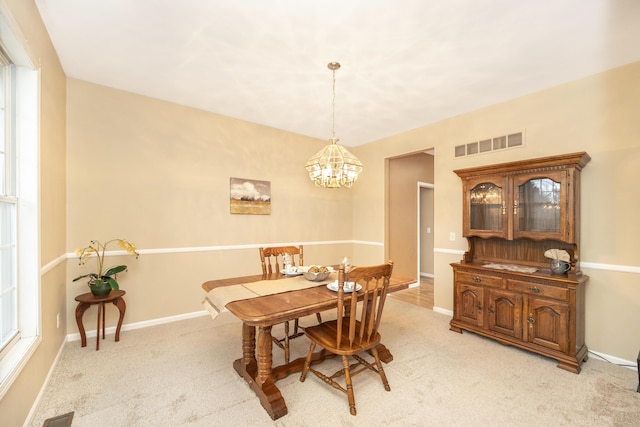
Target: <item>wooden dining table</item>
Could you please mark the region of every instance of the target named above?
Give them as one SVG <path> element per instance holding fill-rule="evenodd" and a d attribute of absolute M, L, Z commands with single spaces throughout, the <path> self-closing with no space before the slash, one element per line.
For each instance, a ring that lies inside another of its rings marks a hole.
<path fill-rule="evenodd" d="M 302 370 L 305 358 L 301 357 L 279 366 L 273 366 L 271 329 L 274 325 L 328 310 L 337 309 L 337 293 L 328 289 L 325 281 L 315 286 L 304 289 L 293 290 L 233 301 L 226 304 L 225 308 L 242 321 L 242 357 L 234 361 L 233 366 L 237 373 L 244 378 L 259 398 L 262 405 L 274 421 L 288 413 L 284 398 L 275 383 L 280 379 Z M 242 285 L 267 280 L 283 279 L 279 273 L 271 275 L 255 275 L 208 281 L 202 284 L 202 288 L 208 293 L 216 288 L 237 285 Z M 393 275 L 390 280 L 389 293 L 405 289 L 417 281 L 409 277 Z M 391 352 L 381 343 L 377 348 L 382 361 L 388 364 L 393 358 Z M 318 363 L 334 355 L 322 349 L 313 354 L 312 364 Z"/>

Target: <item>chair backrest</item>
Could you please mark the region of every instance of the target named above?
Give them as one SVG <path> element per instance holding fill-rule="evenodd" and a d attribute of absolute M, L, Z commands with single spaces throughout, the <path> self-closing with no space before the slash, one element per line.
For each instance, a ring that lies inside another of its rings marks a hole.
<path fill-rule="evenodd" d="M 341 341 L 343 337 L 349 340 L 348 347 L 352 349 L 355 342 L 358 346 L 365 345 L 372 341 L 377 334 L 381 319 L 394 262 L 389 261 L 385 264 L 370 266 L 355 267 L 346 272 L 341 264 L 338 273 L 338 295 L 336 347 L 340 348 L 348 344 Z M 354 293 L 344 292 L 345 282 L 352 282 L 355 290 L 359 284 L 362 289 L 355 293 L 358 297 L 353 297 Z M 344 331 L 345 326 L 348 330 Z"/>
<path fill-rule="evenodd" d="M 259 248 L 262 270 L 263 275 L 276 273 L 279 274 L 280 270 L 280 266 L 284 261 L 283 257 L 285 253 L 292 256 L 292 265 L 303 265 L 303 245 L 298 246 L 291 246 L 269 247 Z"/>

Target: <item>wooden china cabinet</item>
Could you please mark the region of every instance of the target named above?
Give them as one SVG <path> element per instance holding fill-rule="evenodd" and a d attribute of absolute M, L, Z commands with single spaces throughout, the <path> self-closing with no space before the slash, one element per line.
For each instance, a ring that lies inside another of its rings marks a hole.
<path fill-rule="evenodd" d="M 468 241 L 468 249 L 461 262 L 452 264 L 454 275 L 454 313 L 449 328 L 455 332 L 469 331 L 530 351 L 555 359 L 559 362 L 558 367 L 579 374 L 581 363 L 587 359 L 584 325 L 585 287 L 588 277 L 582 274 L 579 267 L 580 207 L 580 172 L 590 159 L 586 152 L 568 154 L 458 170 L 453 171 L 463 180 L 463 235 Z M 571 267 L 567 273 L 559 275 L 550 271 L 550 259 L 543 255 L 549 249 L 565 250 L 570 255 Z"/>

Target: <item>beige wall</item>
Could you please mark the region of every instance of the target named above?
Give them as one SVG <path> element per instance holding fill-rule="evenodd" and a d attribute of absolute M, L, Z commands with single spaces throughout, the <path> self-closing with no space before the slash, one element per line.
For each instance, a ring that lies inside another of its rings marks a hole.
<path fill-rule="evenodd" d="M 351 245 L 337 245 L 329 242 L 349 240 L 352 234 L 352 206 L 350 193 L 345 190 L 328 191 L 314 186 L 304 171 L 304 162 L 328 142 L 297 135 L 73 79 L 68 79 L 68 111 L 67 252 L 88 244 L 91 239 L 125 238 L 134 242 L 142 253 L 138 260 L 128 257 L 108 258 L 109 263 L 126 263 L 130 269 L 118 279 L 126 292 L 127 310 L 125 324 L 202 311 L 202 282 L 212 279 L 260 273 L 257 245 L 285 243 L 318 243 L 305 248 L 305 262 L 337 264 L 340 254 L 351 255 Z M 271 215 L 231 215 L 229 207 L 229 177 L 271 181 Z M 82 268 L 72 259 L 69 264 L 67 296 L 68 327 L 70 332 L 78 331 L 73 318 L 74 296 L 87 290 L 85 281 L 71 282 L 77 275 L 92 271 L 95 265 L 91 260 Z M 116 313 L 112 312 L 108 324 L 113 324 Z"/>
<path fill-rule="evenodd" d="M 128 294 L 125 325 L 198 311 L 203 294 L 199 284 L 208 279 L 257 272 L 257 244 L 305 242 L 305 259 L 331 264 L 342 255 L 351 255 L 355 264 L 383 261 L 386 223 L 385 159 L 435 148 L 435 304 L 440 310 L 452 309 L 451 262 L 458 261 L 467 244 L 464 239 L 449 241 L 449 231 L 461 235 L 461 184 L 452 169 L 585 150 L 593 159 L 583 172 L 582 225 L 582 270 L 591 277 L 587 290 L 587 343 L 592 350 L 632 361 L 638 352 L 638 342 L 626 338 L 640 336 L 640 297 L 634 237 L 639 235 L 637 184 L 640 162 L 640 63 L 636 63 L 391 137 L 352 150 L 363 162 L 366 169 L 352 191 L 318 189 L 310 183 L 302 166 L 325 142 L 79 81 L 65 78 L 32 0 L 0 0 L 3 13 L 9 10 L 28 44 L 34 61 L 42 69 L 41 182 L 41 287 L 42 343 L 7 394 L 0 400 L 0 418 L 5 425 L 22 425 L 66 335 L 76 333 L 73 296 L 87 290 L 83 284 L 70 282 L 81 270 L 74 259 L 56 262 L 91 239 L 128 238 L 141 248 L 141 259 L 109 258 L 114 263 L 122 261 L 131 266 L 120 282 Z M 230 215 L 228 204 L 229 176 L 272 181 L 272 214 L 267 216 Z M 515 131 L 527 133 L 524 148 L 454 160 L 454 145 Z M 62 327 L 55 328 L 55 314 L 62 313 Z M 95 311 L 85 314 L 88 323 L 95 319 Z M 109 310 L 108 327 L 114 324 L 113 313 Z"/>
<path fill-rule="evenodd" d="M 640 223 L 637 219 L 640 201 L 636 195 L 640 163 L 640 62 L 632 64 L 397 135 L 352 150 L 357 156 L 374 162 L 435 147 L 435 248 L 435 309 L 452 311 L 452 274 L 449 263 L 459 261 L 467 247 L 465 239 L 458 237 L 462 234 L 461 182 L 452 171 L 455 169 L 586 150 L 593 159 L 582 172 L 582 271 L 590 277 L 586 293 L 586 342 L 591 350 L 631 361 L 637 357 L 638 342 L 627 338 L 640 336 L 640 300 L 637 253 L 635 237 L 640 235 Z M 518 131 L 526 132 L 525 147 L 455 159 L 453 146 Z M 368 203 L 384 205 L 384 193 L 380 184 L 379 191 L 367 190 Z M 354 227 L 354 239 L 369 239 L 372 231 Z M 375 224 L 386 222 L 381 211 L 374 211 L 370 221 Z M 449 241 L 449 232 L 456 232 L 457 241 Z M 360 192 L 354 192 L 355 204 L 359 203 Z M 408 214 L 407 222 L 414 221 Z"/>

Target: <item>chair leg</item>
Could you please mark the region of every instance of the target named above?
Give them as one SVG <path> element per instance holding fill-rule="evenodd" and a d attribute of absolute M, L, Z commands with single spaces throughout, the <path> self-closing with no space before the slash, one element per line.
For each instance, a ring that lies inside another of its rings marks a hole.
<path fill-rule="evenodd" d="M 285 363 L 289 363 L 290 358 L 289 329 L 289 321 L 286 321 L 284 325 L 285 330 L 284 345 L 284 355 Z M 297 319 L 296 322 L 297 324 Z"/>
<path fill-rule="evenodd" d="M 371 351 L 375 359 L 377 369 L 383 383 L 384 387 L 386 391 L 390 391 L 390 387 L 385 373 L 381 362 L 379 356 L 377 349 L 374 346 Z"/>
<path fill-rule="evenodd" d="M 309 369 L 311 360 L 315 349 L 316 344 L 312 342 L 310 345 L 310 348 L 304 363 L 302 371 L 301 370 L 300 382 L 304 382 L 306 378 L 306 375 Z"/>
<path fill-rule="evenodd" d="M 299 320 L 297 317 L 294 321 L 294 335 L 296 335 L 298 334 L 299 326 Z"/>
<path fill-rule="evenodd" d="M 350 373 L 348 356 L 343 355 L 342 357 L 344 376 L 345 376 L 346 390 L 348 398 L 349 406 L 351 415 L 356 415 L 356 410 L 354 393 L 352 383 L 351 373 Z"/>

